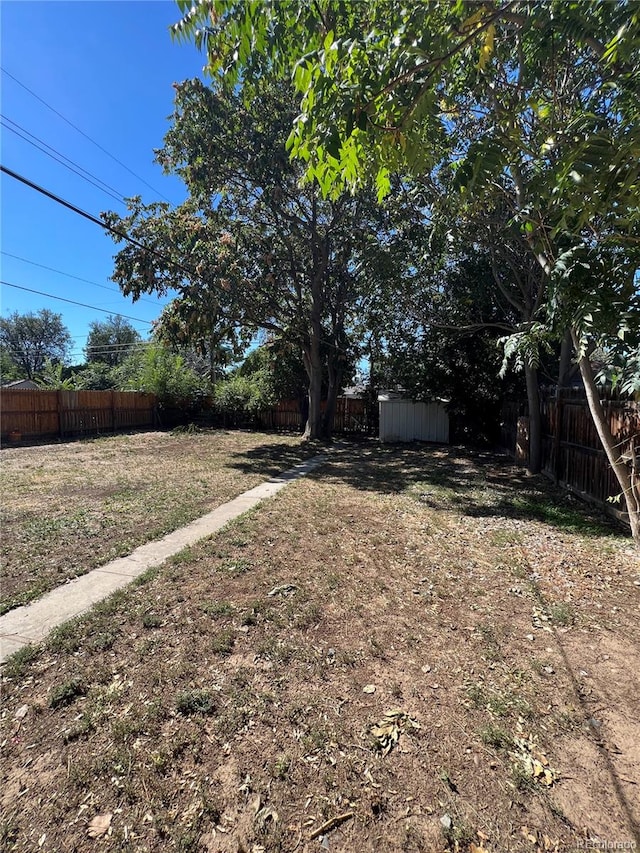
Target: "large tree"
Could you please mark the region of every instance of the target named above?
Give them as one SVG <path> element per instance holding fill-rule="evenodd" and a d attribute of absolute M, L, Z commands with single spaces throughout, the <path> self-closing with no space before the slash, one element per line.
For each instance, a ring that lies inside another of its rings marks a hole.
<path fill-rule="evenodd" d="M 306 163 L 307 174 L 331 196 L 376 174 L 380 197 L 389 189 L 389 174 L 398 168 L 427 179 L 442 165 L 456 175 L 458 188 L 475 206 L 504 204 L 525 248 L 548 279 L 543 307 L 509 342 L 509 351 L 525 356 L 542 330 L 572 341 L 595 425 L 624 494 L 634 536 L 640 537 L 640 502 L 635 471 L 626 466 L 611 437 L 597 393 L 588 352 L 597 342 L 605 352 L 620 350 L 617 340 L 634 338 L 639 325 L 636 273 L 640 241 L 640 16 L 636 2 L 512 2 L 407 4 L 398 0 L 352 4 L 323 0 L 310 4 L 297 0 L 258 4 L 237 0 L 179 4 L 184 14 L 174 32 L 194 38 L 207 49 L 210 71 L 221 86 L 241 86 L 250 98 L 253 84 L 267 69 L 293 80 L 301 96 L 301 107 L 288 141 L 292 152 Z"/>
<path fill-rule="evenodd" d="M 87 363 L 101 362 L 113 367 L 123 362 L 142 339 L 140 335 L 130 322 L 118 315 L 109 315 L 105 321 L 91 321 L 90 328 L 85 348 L 85 354 Z"/>
<path fill-rule="evenodd" d="M 127 244 L 116 256 L 114 278 L 127 294 L 178 290 L 173 312 L 190 327 L 195 309 L 204 341 L 208 330 L 240 328 L 248 332 L 261 330 L 301 351 L 309 385 L 309 415 L 305 435 L 313 439 L 330 433 L 335 400 L 354 345 L 351 334 L 360 303 L 368 287 L 368 249 L 379 244 L 372 238 L 387 227 L 384 213 L 367 192 L 324 199 L 316 183 L 300 184 L 303 168 L 289 160 L 284 145 L 296 109 L 287 86 L 279 90 L 263 80 L 259 96 L 248 106 L 236 92 L 217 93 L 196 80 L 177 85 L 173 124 L 157 157 L 165 169 L 182 177 L 190 196 L 177 210 L 162 204 L 145 206 L 132 199 L 128 216 L 105 214 L 106 221 L 154 251 Z M 325 414 L 321 409 L 323 378 L 328 386 Z"/>
<path fill-rule="evenodd" d="M 63 323 L 61 315 L 42 308 L 39 312 L 22 314 L 15 312 L 0 320 L 0 347 L 5 355 L 15 366 L 24 378 L 33 379 L 42 371 L 47 361 L 56 362 L 65 362 L 71 341 L 70 333 Z"/>

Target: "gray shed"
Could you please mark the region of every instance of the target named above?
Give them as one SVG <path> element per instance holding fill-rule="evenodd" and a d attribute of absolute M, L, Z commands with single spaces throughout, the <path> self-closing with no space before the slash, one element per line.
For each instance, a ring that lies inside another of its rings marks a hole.
<path fill-rule="evenodd" d="M 442 443 L 449 443 L 449 416 L 442 401 L 418 402 L 404 398 L 396 392 L 382 392 L 378 395 L 379 409 L 379 437 L 382 442 L 400 442 L 423 441 Z"/>

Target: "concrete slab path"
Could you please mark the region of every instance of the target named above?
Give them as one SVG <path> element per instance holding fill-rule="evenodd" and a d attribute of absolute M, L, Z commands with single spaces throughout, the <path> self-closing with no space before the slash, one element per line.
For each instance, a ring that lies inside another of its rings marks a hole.
<path fill-rule="evenodd" d="M 160 565 L 174 554 L 223 528 L 226 524 L 275 494 L 289 483 L 308 474 L 326 462 L 328 457 L 323 454 L 300 463 L 282 474 L 247 491 L 187 525 L 172 532 L 159 539 L 140 546 L 129 555 L 112 561 L 57 588 L 31 604 L 17 608 L 0 617 L 0 663 L 24 646 L 40 642 L 56 627 L 68 620 L 84 613 L 92 606 L 124 586 L 149 569 Z"/>

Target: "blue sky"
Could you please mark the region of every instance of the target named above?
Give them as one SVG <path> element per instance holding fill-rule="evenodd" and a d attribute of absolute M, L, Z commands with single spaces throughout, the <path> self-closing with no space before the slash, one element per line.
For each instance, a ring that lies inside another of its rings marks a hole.
<path fill-rule="evenodd" d="M 202 74 L 203 59 L 193 45 L 180 45 L 172 41 L 167 28 L 180 17 L 174 0 L 34 2 L 27 0 L 4 0 L 1 4 L 1 114 L 1 164 L 96 216 L 109 208 L 124 213 L 124 206 L 50 158 L 6 127 L 33 135 L 111 186 L 121 196 L 141 195 L 145 201 L 167 200 L 178 205 L 184 198 L 183 186 L 177 178 L 165 176 L 153 160 L 153 149 L 161 146 L 172 110 L 174 82 Z M 122 296 L 110 278 L 116 246 L 104 230 L 3 174 L 1 178 L 1 280 L 93 306 L 86 309 L 3 285 L 0 292 L 2 317 L 17 310 L 22 313 L 47 308 L 60 314 L 73 337 L 71 363 L 80 363 L 90 321 L 107 319 L 105 311 L 127 315 L 144 338 L 167 300 L 147 296 L 135 303 Z M 23 88 L 24 85 L 125 165 L 125 169 Z M 93 283 L 63 276 L 43 267 L 62 271 Z"/>

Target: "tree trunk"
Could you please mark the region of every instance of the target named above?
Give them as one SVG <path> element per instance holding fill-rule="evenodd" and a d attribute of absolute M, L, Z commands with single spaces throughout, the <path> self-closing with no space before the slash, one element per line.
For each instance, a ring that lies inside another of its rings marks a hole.
<path fill-rule="evenodd" d="M 528 469 L 531 474 L 539 474 L 542 466 L 542 443 L 540 402 L 537 369 L 525 364 L 525 373 L 529 414 L 529 460 Z"/>
<path fill-rule="evenodd" d="M 636 542 L 640 544 L 640 492 L 637 479 L 637 470 L 635 466 L 627 466 L 621 457 L 616 446 L 599 397 L 591 364 L 589 358 L 583 354 L 578 361 L 587 401 L 591 415 L 608 460 L 615 474 L 624 497 L 630 523 L 632 535 Z M 579 340 L 577 334 L 572 330 L 573 341 L 576 352 L 580 352 Z M 635 459 L 635 448 L 632 443 L 632 453 Z"/>
<path fill-rule="evenodd" d="M 572 349 L 573 347 L 571 335 L 571 331 L 567 330 L 564 335 L 561 346 L 558 380 L 557 386 L 560 389 L 567 387 L 572 373 L 571 367 Z"/>
<path fill-rule="evenodd" d="M 342 380 L 343 370 L 339 366 L 336 370 L 330 363 L 329 368 L 329 382 L 326 406 L 322 421 L 322 432 L 323 436 L 326 440 L 330 440 L 332 436 L 336 406 L 337 398 Z"/>
<path fill-rule="evenodd" d="M 309 379 L 308 398 L 309 404 L 307 421 L 302 440 L 318 440 L 322 434 L 322 418 L 321 407 L 322 385 L 322 363 L 320 349 L 320 327 L 315 332 L 313 328 L 308 349 L 303 355 L 304 364 Z M 312 328 L 316 323 L 312 321 Z"/>

